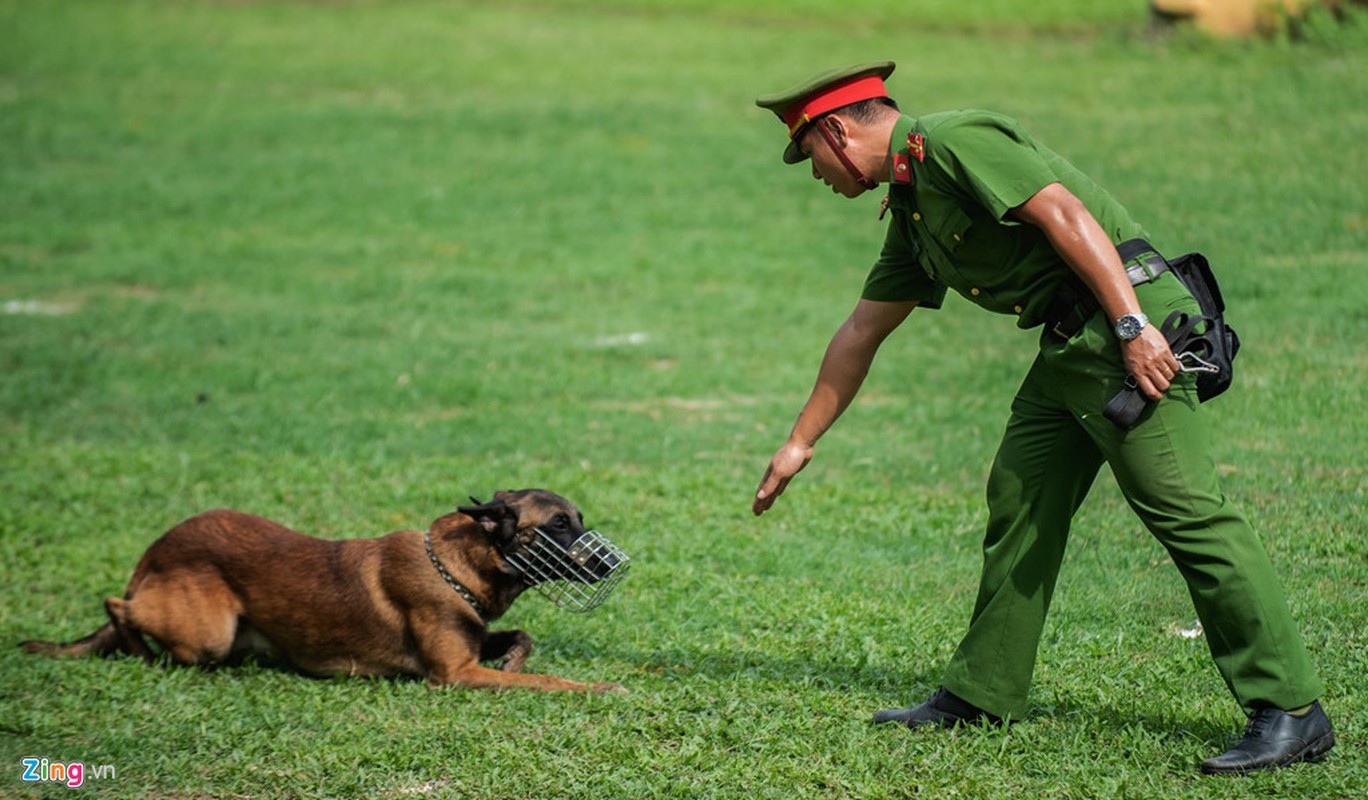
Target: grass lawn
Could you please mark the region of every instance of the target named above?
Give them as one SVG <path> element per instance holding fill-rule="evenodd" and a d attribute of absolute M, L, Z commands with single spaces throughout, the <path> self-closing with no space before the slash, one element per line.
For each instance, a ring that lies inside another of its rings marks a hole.
<path fill-rule="evenodd" d="M 1238 44 L 1150 36 L 1142 2 L 722 2 L 131 2 L 0 0 L 0 797 L 65 796 L 66 789 L 21 781 L 24 756 L 87 765 L 86 793 L 110 797 L 834 798 L 1365 797 L 1368 659 L 1365 431 L 1368 355 L 1368 19 L 1311 25 L 1308 39 Z M 975 105 L 1009 113 L 1108 187 L 1172 254 L 1200 248 L 1215 264 L 1244 345 L 1235 389 L 1209 407 L 1226 488 L 1264 537 L 1321 672 L 1341 741 L 1326 764 L 1227 781 L 1198 776 L 1196 764 L 1230 744 L 1243 721 L 1206 654 L 1183 583 L 1104 474 L 1080 514 L 1041 649 L 1031 717 L 1007 731 L 910 732 L 869 726 L 872 710 L 924 699 L 963 632 L 976 590 L 986 469 L 1036 338 L 959 300 L 914 316 L 885 346 L 863 393 L 772 513 L 755 521 L 750 496 L 807 394 L 826 340 L 849 311 L 882 240 L 877 196 L 846 203 L 780 159 L 783 129 L 751 100 L 831 65 L 897 59 L 891 90 L 912 113 Z M 95 629 L 145 546 L 173 523 L 209 507 L 237 507 L 331 539 L 423 527 L 469 495 L 528 485 L 560 491 L 635 559 L 633 575 L 602 609 L 572 616 L 529 594 L 501 621 L 538 639 L 528 670 L 628 685 L 630 695 L 575 696 L 430 690 L 419 680 L 317 680 L 258 665 L 223 670 L 149 669 L 130 659 L 56 661 L 23 655 L 13 644 L 30 637 L 70 639 Z"/>

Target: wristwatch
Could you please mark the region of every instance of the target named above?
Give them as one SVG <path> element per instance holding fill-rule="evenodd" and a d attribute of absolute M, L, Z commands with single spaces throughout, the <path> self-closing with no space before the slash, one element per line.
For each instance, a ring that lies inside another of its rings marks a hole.
<path fill-rule="evenodd" d="M 1130 341 L 1138 337 L 1143 329 L 1149 322 L 1148 317 L 1142 313 L 1127 313 L 1118 318 L 1115 325 L 1115 332 L 1118 338 L 1123 341 Z"/>

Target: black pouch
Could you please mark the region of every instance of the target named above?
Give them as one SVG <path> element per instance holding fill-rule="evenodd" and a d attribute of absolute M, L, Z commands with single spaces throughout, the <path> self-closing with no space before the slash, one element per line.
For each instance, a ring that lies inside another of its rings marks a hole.
<path fill-rule="evenodd" d="M 1228 389 L 1233 379 L 1233 362 L 1239 350 L 1240 342 L 1235 330 L 1225 323 L 1223 315 L 1225 305 L 1217 282 L 1207 259 L 1201 253 L 1189 253 L 1168 262 L 1170 268 L 1198 302 L 1203 319 L 1201 326 L 1186 338 L 1187 349 L 1202 360 L 1214 366 L 1217 370 L 1198 372 L 1197 389 L 1199 401 L 1205 402 L 1219 395 Z"/>
<path fill-rule="evenodd" d="M 1227 390 L 1233 379 L 1233 361 L 1239 350 L 1240 343 L 1237 333 L 1223 321 L 1224 301 L 1207 259 L 1201 253 L 1190 253 L 1166 263 L 1198 303 L 1201 313 L 1197 318 L 1176 310 L 1160 326 L 1175 355 L 1186 369 L 1197 372 L 1197 393 L 1199 402 L 1205 402 Z M 1127 376 L 1125 386 L 1104 408 L 1104 416 L 1123 430 L 1129 430 L 1136 425 L 1149 402 L 1139 390 L 1133 376 Z"/>

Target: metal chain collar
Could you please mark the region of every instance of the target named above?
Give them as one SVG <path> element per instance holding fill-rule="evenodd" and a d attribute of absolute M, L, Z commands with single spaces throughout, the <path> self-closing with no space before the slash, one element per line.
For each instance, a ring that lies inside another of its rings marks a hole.
<path fill-rule="evenodd" d="M 424 535 L 425 548 L 429 558 L 447 584 L 468 602 L 477 613 L 482 621 L 487 621 L 486 611 L 483 606 L 469 589 L 463 585 L 450 574 L 436 556 L 431 543 L 431 533 L 430 528 Z"/>

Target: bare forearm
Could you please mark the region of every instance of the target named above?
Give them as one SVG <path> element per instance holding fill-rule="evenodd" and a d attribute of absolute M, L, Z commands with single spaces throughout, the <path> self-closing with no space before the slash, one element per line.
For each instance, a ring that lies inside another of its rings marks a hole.
<path fill-rule="evenodd" d="M 1040 228 L 1062 259 L 1087 285 L 1112 323 L 1127 314 L 1140 313 L 1141 307 L 1118 254 L 1105 232 L 1079 199 L 1059 183 L 1044 188 L 1012 212 L 1019 219 Z M 1158 399 L 1169 386 L 1179 366 L 1167 342 L 1154 326 L 1144 325 L 1137 337 L 1121 342 L 1122 356 L 1127 372 L 1135 378 L 1138 388 L 1149 398 Z"/>
<path fill-rule="evenodd" d="M 879 346 L 916 306 L 915 302 L 876 302 L 862 299 L 850 316 L 831 339 L 823 359 L 815 386 L 788 438 L 771 459 L 752 503 L 753 514 L 762 515 L 785 490 L 790 480 L 804 468 L 813 456 L 813 445 L 847 408 L 861 387 Z"/>
<path fill-rule="evenodd" d="M 825 353 L 812 393 L 801 411 L 789 437 L 790 441 L 810 447 L 829 429 L 854 399 L 867 375 L 880 343 L 861 338 L 855 331 L 853 321 L 848 319 L 833 337 Z"/>
<path fill-rule="evenodd" d="M 1056 251 L 1073 272 L 1079 276 L 1097 299 L 1110 321 L 1114 322 L 1124 314 L 1140 312 L 1140 305 L 1115 248 L 1106 233 L 1082 204 L 1076 201 L 1061 204 L 1055 211 L 1057 217 L 1052 224 L 1042 224 L 1041 228 Z"/>

